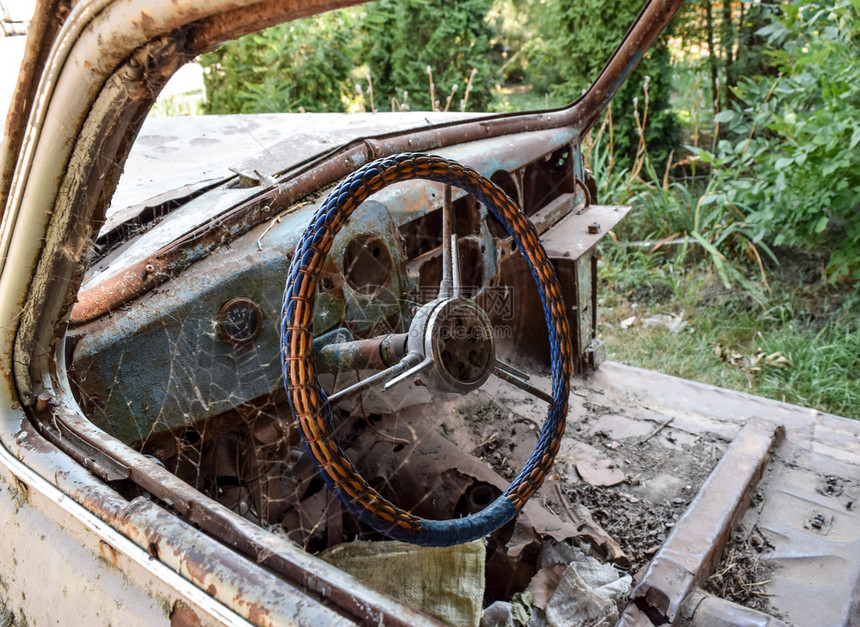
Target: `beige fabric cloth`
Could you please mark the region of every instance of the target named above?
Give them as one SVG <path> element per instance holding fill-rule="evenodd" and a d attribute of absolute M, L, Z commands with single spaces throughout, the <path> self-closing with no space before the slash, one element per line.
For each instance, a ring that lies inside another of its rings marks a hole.
<path fill-rule="evenodd" d="M 469 543 L 445 548 L 420 547 L 395 541 L 377 542 L 355 542 L 340 544 L 322 552 L 319 557 L 406 604 L 452 626 L 478 625 L 481 618 L 485 581 L 485 567 L 486 551 L 483 539 Z"/>

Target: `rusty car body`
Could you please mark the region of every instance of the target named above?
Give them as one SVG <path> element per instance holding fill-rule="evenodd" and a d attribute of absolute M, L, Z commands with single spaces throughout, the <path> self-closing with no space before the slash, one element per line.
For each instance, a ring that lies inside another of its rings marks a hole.
<path fill-rule="evenodd" d="M 845 419 L 607 362 L 597 334 L 597 244 L 629 209 L 600 205 L 580 148 L 582 139 L 682 1 L 650 0 L 598 78 L 579 100 L 562 109 L 505 115 L 424 113 L 236 116 L 146 121 L 162 86 L 181 65 L 225 41 L 276 23 L 356 3 L 348 0 L 47 0 L 37 4 L 0 154 L 0 295 L 2 394 L 0 421 L 0 617 L 5 624 L 42 624 L 70 615 L 80 624 L 437 624 L 433 619 L 313 555 L 316 551 L 355 537 L 378 539 L 328 495 L 301 445 L 280 376 L 280 291 L 301 235 L 331 186 L 377 158 L 431 152 L 467 165 L 500 187 L 527 216 L 557 274 L 569 327 L 574 391 L 556 468 L 517 520 L 489 538 L 487 600 L 509 599 L 535 575 L 537 555 L 547 539 L 576 542 L 604 560 L 631 569 L 632 554 L 570 497 L 605 498 L 573 484 L 589 472 L 582 460 L 639 468 L 657 473 L 604 483 L 606 495 L 634 514 L 642 503 L 669 503 L 637 567 L 637 586 L 620 611 L 619 624 L 847 625 L 860 619 L 860 428 Z M 446 220 L 464 284 L 502 335 L 494 349 L 510 366 L 482 392 L 435 397 L 409 379 L 389 395 L 357 396 L 337 414 L 338 437 L 370 483 L 419 515 L 453 518 L 475 512 L 499 495 L 541 431 L 550 345 L 546 329 L 533 320 L 539 297 L 519 247 L 486 206 L 459 190 L 412 180 L 374 194 L 336 237 L 320 273 L 313 329 L 319 362 L 334 366 L 320 377 L 325 388 L 349 386 L 380 366 L 382 338 L 405 331 L 419 308 L 437 298 L 446 265 Z M 730 546 L 754 547 L 775 569 L 766 585 L 768 606 L 754 610 L 702 591 Z M 684 474 L 684 464 L 697 467 L 698 483 Z"/>

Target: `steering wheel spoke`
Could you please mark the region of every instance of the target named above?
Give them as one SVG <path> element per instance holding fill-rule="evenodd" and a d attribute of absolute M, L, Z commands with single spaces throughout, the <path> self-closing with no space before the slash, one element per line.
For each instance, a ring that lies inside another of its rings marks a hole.
<path fill-rule="evenodd" d="M 409 376 L 411 371 L 417 366 L 423 366 L 419 355 L 411 353 L 405 356 L 400 362 L 335 393 L 328 397 L 329 403 L 335 403 L 343 400 L 376 385 L 383 384 L 386 389 L 401 377 Z"/>
<path fill-rule="evenodd" d="M 539 399 L 551 404 L 553 403 L 553 397 L 528 382 L 529 378 L 527 374 L 522 372 L 496 359 L 493 375 L 529 393 Z"/>
<path fill-rule="evenodd" d="M 386 391 L 402 381 L 406 380 L 417 375 L 428 368 L 433 365 L 433 359 L 428 357 L 418 363 L 404 372 L 403 372 L 391 379 L 383 386 L 383 390 Z M 417 355 L 417 353 L 413 353 L 409 355 Z"/>
<path fill-rule="evenodd" d="M 459 254 L 458 239 L 456 234 L 452 234 L 450 240 L 452 275 L 452 298 L 462 298 L 462 288 L 460 268 L 460 261 Z"/>

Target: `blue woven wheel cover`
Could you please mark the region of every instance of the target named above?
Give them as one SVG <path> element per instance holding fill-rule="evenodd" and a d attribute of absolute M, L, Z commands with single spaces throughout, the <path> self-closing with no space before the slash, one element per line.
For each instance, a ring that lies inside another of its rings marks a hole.
<path fill-rule="evenodd" d="M 320 475 L 351 512 L 372 528 L 394 539 L 425 546 L 448 546 L 471 541 L 494 532 L 512 519 L 543 482 L 557 454 L 564 431 L 568 406 L 571 353 L 569 329 L 560 287 L 551 264 L 532 224 L 505 193 L 490 181 L 470 168 L 438 156 L 408 153 L 380 159 L 364 166 L 338 184 L 316 212 L 298 244 L 288 272 L 281 316 L 281 346 L 282 368 L 288 400 L 306 449 Z M 330 405 L 317 379 L 313 355 L 313 304 L 321 268 L 335 237 L 354 210 L 372 194 L 388 185 L 410 179 L 423 179 L 459 187 L 483 203 L 504 226 L 522 252 L 537 285 L 549 335 L 553 400 L 535 448 L 523 468 L 503 494 L 481 512 L 457 519 L 431 520 L 415 516 L 388 501 L 362 478 L 341 449 L 334 435 Z"/>

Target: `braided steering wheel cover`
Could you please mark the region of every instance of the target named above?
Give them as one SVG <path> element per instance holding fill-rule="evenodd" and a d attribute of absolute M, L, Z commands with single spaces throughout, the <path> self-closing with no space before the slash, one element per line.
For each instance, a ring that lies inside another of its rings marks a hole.
<path fill-rule="evenodd" d="M 283 375 L 289 404 L 309 455 L 326 483 L 352 512 L 368 525 L 392 538 L 424 546 L 448 546 L 473 540 L 491 533 L 512 519 L 543 482 L 557 454 L 566 423 L 571 369 L 571 347 L 568 323 L 560 287 L 551 264 L 532 224 L 510 199 L 493 183 L 472 169 L 447 159 L 432 155 L 407 153 L 380 159 L 364 166 L 338 184 L 314 215 L 298 244 L 288 272 L 281 316 L 281 351 Z M 419 518 L 392 504 L 365 482 L 344 454 L 335 437 L 328 399 L 317 379 L 313 355 L 313 304 L 321 268 L 336 235 L 356 208 L 372 194 L 391 184 L 412 179 L 422 179 L 454 185 L 471 194 L 497 217 L 522 251 L 537 285 L 549 333 L 553 400 L 535 448 L 521 471 L 501 496 L 481 512 L 463 518 L 440 521 Z"/>

